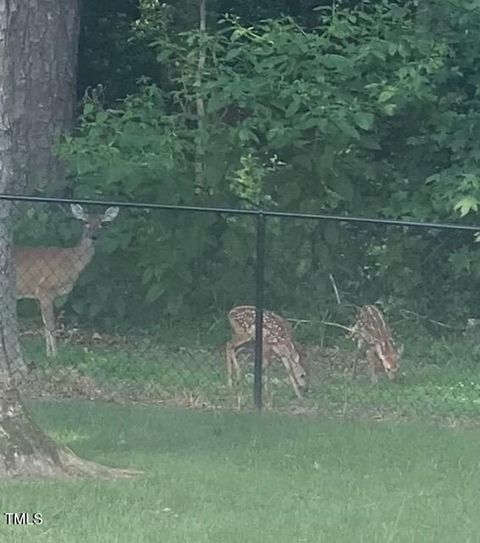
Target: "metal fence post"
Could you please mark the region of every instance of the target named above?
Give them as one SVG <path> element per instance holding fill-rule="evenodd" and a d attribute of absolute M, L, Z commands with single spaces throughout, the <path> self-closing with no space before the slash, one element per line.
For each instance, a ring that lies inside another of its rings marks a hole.
<path fill-rule="evenodd" d="M 256 242 L 256 283 L 255 306 L 255 354 L 254 377 L 254 400 L 255 406 L 258 410 L 262 410 L 262 379 L 263 333 L 263 316 L 264 294 L 265 241 L 266 220 L 263 212 L 259 212 L 257 215 L 256 227 L 257 231 Z"/>

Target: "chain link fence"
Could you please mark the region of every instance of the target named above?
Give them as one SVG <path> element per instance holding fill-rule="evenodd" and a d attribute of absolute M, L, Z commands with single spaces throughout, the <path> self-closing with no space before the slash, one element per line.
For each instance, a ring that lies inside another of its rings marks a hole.
<path fill-rule="evenodd" d="M 480 334 L 477 294 L 480 290 L 479 260 L 474 227 L 238 210 L 59 200 L 27 197 L 16 201 L 13 254 L 22 345 L 34 379 L 29 380 L 30 392 L 65 396 L 145 401 L 210 408 L 249 408 L 262 406 L 279 410 L 347 416 L 429 416 L 452 420 L 473 419 L 480 414 Z M 364 306 L 378 309 L 374 320 L 357 319 Z M 395 380 L 386 378 L 393 358 Z M 264 338 L 263 345 L 254 341 L 256 333 Z M 358 339 L 363 339 L 363 349 L 357 350 Z"/>

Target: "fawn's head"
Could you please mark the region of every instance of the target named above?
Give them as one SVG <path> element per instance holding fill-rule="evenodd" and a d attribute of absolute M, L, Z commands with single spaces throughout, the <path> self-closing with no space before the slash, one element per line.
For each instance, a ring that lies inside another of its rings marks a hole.
<path fill-rule="evenodd" d="M 401 354 L 403 347 L 397 350 L 394 344 L 390 328 L 384 318 L 382 311 L 374 305 L 364 305 L 360 309 L 356 327 L 362 340 L 372 348 L 379 361 L 380 361 L 389 380 L 395 380 L 399 372 L 399 363 Z"/>
<path fill-rule="evenodd" d="M 393 345 L 391 341 L 384 341 L 375 344 L 374 348 L 379 360 L 380 360 L 387 376 L 389 380 L 393 381 L 397 378 L 399 371 L 399 361 L 403 350 L 403 346 L 397 350 Z"/>
<path fill-rule="evenodd" d="M 119 211 L 119 207 L 109 207 L 103 215 L 87 215 L 82 207 L 78 204 L 72 204 L 71 209 L 73 216 L 77 219 L 85 223 L 84 235 L 85 237 L 94 241 L 97 239 L 97 234 L 98 230 L 115 219 Z"/>

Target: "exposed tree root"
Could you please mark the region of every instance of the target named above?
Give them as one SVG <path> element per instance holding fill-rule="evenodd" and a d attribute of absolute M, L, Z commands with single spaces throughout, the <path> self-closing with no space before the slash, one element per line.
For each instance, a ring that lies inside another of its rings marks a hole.
<path fill-rule="evenodd" d="M 70 477 L 93 477 L 113 479 L 120 478 L 130 478 L 141 475 L 142 471 L 107 467 L 94 462 L 82 459 L 69 449 L 58 444 L 45 434 L 25 412 L 18 393 L 17 389 L 7 389 L 0 396 L 0 479 L 23 478 Z"/>
<path fill-rule="evenodd" d="M 70 449 L 64 449 L 58 452 L 62 464 L 66 469 L 68 475 L 76 477 L 81 476 L 88 476 L 104 478 L 132 478 L 142 474 L 140 470 L 114 468 L 95 463 L 81 458 L 76 455 Z"/>

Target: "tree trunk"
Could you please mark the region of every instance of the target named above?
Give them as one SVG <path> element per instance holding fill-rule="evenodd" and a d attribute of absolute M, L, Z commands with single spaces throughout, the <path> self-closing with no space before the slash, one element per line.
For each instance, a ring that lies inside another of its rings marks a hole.
<path fill-rule="evenodd" d="M 15 286 L 12 265 L 9 225 L 13 207 L 10 202 L 0 201 L 0 478 L 21 477 L 40 477 L 65 475 L 132 476 L 139 472 L 108 468 L 79 458 L 70 450 L 57 444 L 42 432 L 40 428 L 28 417 L 20 398 L 13 373 L 15 363 L 19 365 L 21 358 L 18 336 L 15 303 Z M 16 102 L 15 94 L 15 69 L 18 65 L 19 52 L 17 39 L 18 20 L 28 20 L 32 6 L 25 0 L 0 0 L 0 193 L 15 191 L 20 180 L 16 170 L 17 160 L 11 126 L 11 120 Z M 63 52 L 51 49 L 52 56 Z"/>
<path fill-rule="evenodd" d="M 200 33 L 199 50 L 197 69 L 195 80 L 196 91 L 197 129 L 195 155 L 195 190 L 196 194 L 201 194 L 205 189 L 205 146 L 204 142 L 205 130 L 205 110 L 204 101 L 201 95 L 201 88 L 206 58 L 205 44 L 204 43 L 206 32 L 206 0 L 200 0 L 199 7 L 199 29 Z"/>
<path fill-rule="evenodd" d="M 93 476 L 105 478 L 123 478 L 132 477 L 141 473 L 137 471 L 112 468 L 100 465 L 80 458 L 68 448 L 59 445 L 44 433 L 28 415 L 21 401 L 17 389 L 4 379 L 0 379 L 0 479 L 11 478 L 36 478 L 70 476 L 74 477 L 83 476 Z M 4 359 L 4 352 L 0 356 Z"/>
<path fill-rule="evenodd" d="M 12 20 L 11 46 L 17 51 L 13 67 L 15 78 L 15 102 L 11 121 L 19 162 L 22 166 L 17 173 L 23 181 L 17 183 L 17 190 L 32 192 L 39 186 L 62 184 L 63 174 L 61 164 L 53 149 L 57 136 L 72 127 L 76 102 L 76 89 L 77 55 L 80 13 L 80 0 L 23 0 L 21 9 Z"/>

